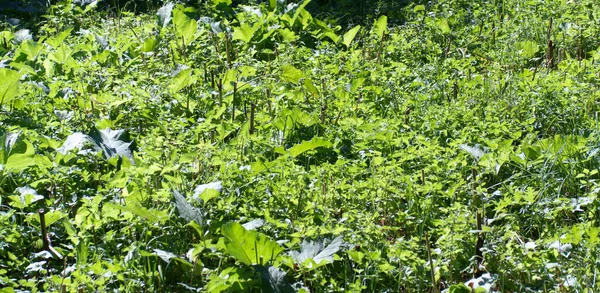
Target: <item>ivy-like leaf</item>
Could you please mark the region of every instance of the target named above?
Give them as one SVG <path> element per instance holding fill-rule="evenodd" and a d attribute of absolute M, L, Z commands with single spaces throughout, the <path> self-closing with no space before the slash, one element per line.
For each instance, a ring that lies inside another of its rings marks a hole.
<path fill-rule="evenodd" d="M 239 261 L 247 265 L 263 265 L 276 258 L 283 250 L 278 243 L 270 239 L 266 235 L 253 231 L 248 231 L 240 224 L 236 222 L 232 222 L 222 226 L 221 231 L 225 239 L 225 245 L 227 252 L 233 256 Z"/>

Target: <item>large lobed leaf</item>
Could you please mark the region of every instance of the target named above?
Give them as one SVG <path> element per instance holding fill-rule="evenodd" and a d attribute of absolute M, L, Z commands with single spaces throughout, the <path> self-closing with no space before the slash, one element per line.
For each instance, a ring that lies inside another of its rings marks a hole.
<path fill-rule="evenodd" d="M 123 130 L 114 130 L 107 128 L 100 130 L 93 128 L 89 135 L 78 132 L 71 134 L 57 151 L 63 154 L 65 154 L 73 149 L 83 150 L 86 144 L 91 143 L 96 152 L 101 150 L 107 160 L 115 156 L 126 157 L 134 164 L 133 152 L 135 149 L 135 145 L 129 138 L 128 134 Z"/>
<path fill-rule="evenodd" d="M 284 271 L 276 267 L 270 266 L 266 267 L 266 266 L 255 265 L 254 267 L 255 271 L 259 273 L 262 281 L 261 284 L 261 288 L 262 292 L 273 293 L 291 293 L 296 291 L 292 286 L 285 278 L 286 275 Z"/>
<path fill-rule="evenodd" d="M 284 249 L 276 242 L 270 239 L 266 235 L 253 231 L 248 231 L 240 224 L 236 222 L 232 222 L 222 226 L 221 231 L 225 239 L 225 245 L 228 253 L 235 257 L 239 261 L 247 265 L 262 265 L 276 258 Z"/>
<path fill-rule="evenodd" d="M 306 268 L 313 268 L 313 263 L 317 265 L 325 264 L 329 263 L 333 261 L 333 255 L 338 252 L 340 248 L 343 244 L 342 236 L 339 236 L 334 239 L 327 245 L 326 241 L 315 242 L 311 241 L 303 241 L 301 244 L 301 251 L 292 251 L 288 254 L 294 259 L 294 261 L 299 264 L 306 264 Z M 313 262 L 310 262 L 311 259 Z"/>

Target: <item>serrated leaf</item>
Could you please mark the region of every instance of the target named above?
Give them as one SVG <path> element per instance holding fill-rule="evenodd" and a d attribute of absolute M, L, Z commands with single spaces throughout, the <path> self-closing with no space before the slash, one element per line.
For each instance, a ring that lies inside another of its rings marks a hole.
<path fill-rule="evenodd" d="M 13 100 L 19 95 L 20 89 L 20 81 L 21 75 L 19 72 L 5 68 L 0 68 L 0 106 Z"/>
<path fill-rule="evenodd" d="M 275 259 L 284 249 L 276 242 L 270 239 L 265 235 L 254 231 L 247 231 L 240 223 L 232 222 L 222 226 L 221 231 L 225 239 L 225 245 L 227 252 L 233 256 L 239 261 L 247 265 L 263 265 L 270 261 Z"/>
<path fill-rule="evenodd" d="M 241 40 L 246 43 L 250 42 L 255 32 L 252 27 L 251 27 L 246 23 L 242 23 L 240 27 L 236 27 L 234 28 L 233 37 L 234 40 Z"/>
<path fill-rule="evenodd" d="M 123 130 L 114 130 L 107 128 L 100 130 L 94 127 L 91 131 L 89 136 L 95 145 L 96 151 L 101 150 L 107 159 L 119 156 L 128 158 L 133 164 L 134 162 L 133 153 L 135 146 L 129 138 L 129 135 Z"/>
<path fill-rule="evenodd" d="M 362 26 L 358 25 L 356 26 L 347 32 L 343 35 L 343 39 L 342 41 L 344 45 L 348 48 L 349 48 L 356 35 Z"/>
<path fill-rule="evenodd" d="M 308 260 L 312 260 L 317 265 L 329 263 L 333 261 L 333 255 L 338 252 L 340 248 L 343 243 L 342 236 L 338 236 L 326 246 L 327 242 L 325 241 L 318 242 L 308 241 L 303 241 L 301 244 L 301 251 L 292 251 L 289 253 L 296 263 L 300 264 L 304 264 Z M 306 263 L 308 269 L 313 267 L 311 262 Z"/>
<path fill-rule="evenodd" d="M 383 15 L 376 20 L 373 27 L 373 31 L 376 36 L 381 40 L 382 39 L 384 34 L 387 29 L 387 25 L 388 21 L 387 16 Z"/>
<path fill-rule="evenodd" d="M 282 68 L 282 74 L 280 75 L 281 79 L 288 82 L 297 83 L 301 78 L 305 77 L 304 73 L 300 70 L 291 65 L 283 65 Z"/>
<path fill-rule="evenodd" d="M 176 206 L 179 212 L 180 217 L 188 221 L 194 221 L 198 224 L 202 226 L 203 222 L 204 215 L 201 209 L 195 207 L 188 203 L 184 196 L 177 191 L 176 190 L 172 190 L 176 202 Z"/>
<path fill-rule="evenodd" d="M 157 11 L 158 23 L 162 28 L 166 27 L 168 25 L 172 18 L 172 12 L 174 5 L 173 3 L 169 2 L 163 6 Z"/>
<path fill-rule="evenodd" d="M 254 266 L 255 272 L 258 272 L 262 280 L 261 285 L 261 291 L 269 293 L 291 293 L 296 292 L 289 282 L 285 278 L 286 275 L 285 272 L 278 268 L 273 266 L 263 266 L 258 265 Z"/>
<path fill-rule="evenodd" d="M 309 141 L 305 141 L 299 144 L 295 145 L 288 150 L 291 156 L 295 158 L 296 157 L 308 151 L 313 150 L 320 147 L 331 147 L 332 143 L 322 138 L 313 138 L 313 139 Z"/>

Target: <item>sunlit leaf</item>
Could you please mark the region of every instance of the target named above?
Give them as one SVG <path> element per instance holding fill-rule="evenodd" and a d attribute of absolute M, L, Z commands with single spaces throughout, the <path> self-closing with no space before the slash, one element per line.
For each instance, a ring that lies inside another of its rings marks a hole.
<path fill-rule="evenodd" d="M 276 242 L 270 239 L 265 235 L 254 231 L 248 231 L 240 224 L 235 222 L 231 222 L 221 227 L 221 231 L 225 239 L 225 245 L 228 253 L 235 257 L 239 261 L 247 265 L 264 265 L 277 257 L 284 249 Z"/>
<path fill-rule="evenodd" d="M 191 43 L 195 38 L 195 34 L 197 30 L 197 24 L 196 20 L 190 18 L 182 11 L 178 9 L 173 9 L 173 23 L 175 27 L 178 38 L 183 40 L 186 45 Z"/>
<path fill-rule="evenodd" d="M 320 147 L 331 147 L 332 143 L 322 138 L 313 138 L 313 139 L 309 141 L 305 141 L 299 144 L 295 145 L 288 150 L 290 154 L 292 157 L 296 157 L 308 151 L 313 150 Z"/>
<path fill-rule="evenodd" d="M 387 23 L 388 21 L 387 16 L 383 15 L 376 20 L 374 25 L 373 27 L 373 31 L 378 38 L 379 39 L 381 40 L 382 39 L 384 34 L 387 29 Z"/>
<path fill-rule="evenodd" d="M 213 198 L 218 197 L 222 189 L 222 182 L 220 181 L 216 181 L 210 183 L 199 185 L 195 188 L 193 198 L 197 200 L 199 199 L 203 200 L 204 203 L 208 202 L 209 200 Z"/>
<path fill-rule="evenodd" d="M 296 263 L 300 264 L 304 264 L 306 260 L 312 260 L 314 264 L 319 265 L 329 263 L 333 261 L 333 255 L 340 250 L 340 247 L 344 244 L 342 236 L 339 236 L 334 239 L 327 245 L 327 241 L 316 241 L 316 242 L 304 240 L 301 244 L 301 251 L 292 251 L 289 253 Z M 307 268 L 312 268 L 312 262 L 307 262 Z"/>
<path fill-rule="evenodd" d="M 361 27 L 362 26 L 358 25 L 356 26 L 347 32 L 343 35 L 343 43 L 348 49 L 350 46 L 350 45 L 356 36 Z"/>
<path fill-rule="evenodd" d="M 172 12 L 174 5 L 173 3 L 169 2 L 163 6 L 157 11 L 158 21 L 159 26 L 163 27 L 163 28 L 167 26 L 171 20 L 172 18 Z"/>
<path fill-rule="evenodd" d="M 241 40 L 245 42 L 245 43 L 249 43 L 251 40 L 255 32 L 252 27 L 251 27 L 246 23 L 242 23 L 240 27 L 236 27 L 234 28 L 233 37 L 234 40 Z"/>
<path fill-rule="evenodd" d="M 285 81 L 294 83 L 298 83 L 299 80 L 305 76 L 303 72 L 295 67 L 291 65 L 283 65 L 282 68 L 283 73 L 279 76 Z"/>
<path fill-rule="evenodd" d="M 20 88 L 20 81 L 21 75 L 19 72 L 5 68 L 0 68 L 0 80 L 3 82 L 0 82 L 0 106 L 5 105 L 3 104 L 8 103 L 17 97 L 18 97 Z"/>

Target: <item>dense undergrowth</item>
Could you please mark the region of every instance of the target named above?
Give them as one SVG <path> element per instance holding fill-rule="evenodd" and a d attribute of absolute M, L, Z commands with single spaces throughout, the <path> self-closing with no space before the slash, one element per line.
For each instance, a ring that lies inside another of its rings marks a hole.
<path fill-rule="evenodd" d="M 564 1 L 433 1 L 426 4 L 412 3 L 395 11 L 394 19 L 378 15 L 366 26 L 341 26 L 329 15 L 313 15 L 305 8 L 309 1 L 287 5 L 276 1 L 233 7 L 231 1 L 217 0 L 200 9 L 167 3 L 155 13 L 110 12 L 65 1 L 53 5 L 33 28 L 6 21 L 0 29 L 0 292 L 96 292 L 115 291 L 140 292 L 253 292 L 441 292 L 545 292 L 596 292 L 599 251 L 599 144 L 600 15 L 594 0 Z"/>

